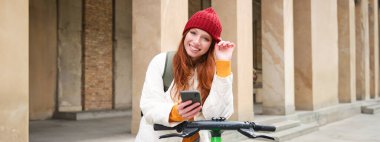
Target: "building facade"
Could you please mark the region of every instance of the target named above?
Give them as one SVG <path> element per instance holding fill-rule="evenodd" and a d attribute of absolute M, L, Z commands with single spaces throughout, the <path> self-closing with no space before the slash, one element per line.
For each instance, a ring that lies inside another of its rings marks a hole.
<path fill-rule="evenodd" d="M 147 67 L 150 61 L 156 54 L 177 49 L 183 29 L 189 17 L 197 11 L 212 6 L 217 12 L 223 25 L 222 38 L 236 43 L 237 47 L 233 55 L 232 69 L 234 76 L 234 105 L 235 111 L 231 120 L 254 120 L 257 115 L 278 115 L 289 116 L 301 111 L 315 112 L 319 110 L 344 104 L 355 106 L 359 103 L 378 99 L 380 95 L 379 90 L 379 0 L 174 0 L 27 0 L 13 1 L 1 0 L 0 8 L 0 139 L 6 141 L 28 141 L 28 121 L 50 119 L 59 112 L 72 112 L 132 110 L 132 134 L 137 132 L 140 119 L 139 101 Z M 337 118 L 336 120 L 355 114 L 354 112 Z M 254 79 L 253 69 L 258 79 Z"/>

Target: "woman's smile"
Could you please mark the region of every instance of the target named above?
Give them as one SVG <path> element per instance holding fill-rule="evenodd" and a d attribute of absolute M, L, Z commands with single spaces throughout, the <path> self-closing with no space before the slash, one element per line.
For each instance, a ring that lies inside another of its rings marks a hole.
<path fill-rule="evenodd" d="M 212 40 L 211 36 L 205 31 L 200 29 L 194 28 L 193 28 L 188 31 L 187 33 L 184 42 L 184 46 L 188 55 L 192 58 L 193 61 L 197 60 L 209 50 Z"/>

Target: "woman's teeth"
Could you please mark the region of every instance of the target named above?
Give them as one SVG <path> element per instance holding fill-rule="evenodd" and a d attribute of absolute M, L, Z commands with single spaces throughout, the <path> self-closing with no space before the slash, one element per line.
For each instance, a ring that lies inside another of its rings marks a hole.
<path fill-rule="evenodd" d="M 199 51 L 201 49 L 194 48 L 196 47 L 191 46 L 191 50 L 194 51 Z"/>

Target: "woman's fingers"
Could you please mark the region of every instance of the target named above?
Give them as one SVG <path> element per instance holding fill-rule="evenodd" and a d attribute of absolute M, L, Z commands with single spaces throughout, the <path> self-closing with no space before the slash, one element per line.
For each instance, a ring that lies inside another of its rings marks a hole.
<path fill-rule="evenodd" d="M 198 106 L 194 109 L 193 109 L 189 112 L 182 116 L 182 117 L 186 119 L 190 119 L 194 117 L 196 115 L 197 115 L 200 110 L 201 110 L 202 106 Z"/>
<path fill-rule="evenodd" d="M 187 102 L 182 103 L 179 105 L 178 106 L 178 112 L 181 116 L 182 117 L 188 119 L 189 116 L 190 118 L 194 116 L 193 114 L 195 113 L 193 111 L 197 109 L 199 110 L 197 111 L 201 110 L 197 108 L 199 108 L 200 104 L 201 103 L 195 103 L 191 105 L 190 106 L 191 100 L 189 104 L 188 102 L 190 101 L 185 101 Z"/>
<path fill-rule="evenodd" d="M 217 44 L 220 49 L 225 49 L 229 48 L 234 47 L 234 43 L 233 43 L 229 41 L 221 41 Z"/>
<path fill-rule="evenodd" d="M 191 100 L 187 100 L 189 101 L 179 103 L 178 108 L 178 110 L 181 110 L 185 108 L 186 106 L 191 104 L 193 102 Z"/>
<path fill-rule="evenodd" d="M 235 46 L 234 43 L 229 43 L 228 46 L 230 47 L 234 47 Z"/>
<path fill-rule="evenodd" d="M 196 102 L 198 103 L 195 103 L 185 108 L 184 111 L 186 113 L 190 112 L 190 111 L 199 106 L 200 106 L 200 103 Z"/>
<path fill-rule="evenodd" d="M 178 109 L 181 115 L 181 111 L 183 113 L 187 113 L 185 112 L 189 111 L 189 107 L 190 107 L 192 102 L 193 101 L 189 100 L 188 101 L 181 103 L 178 105 Z"/>
<path fill-rule="evenodd" d="M 227 46 L 229 43 L 229 41 L 227 41 L 223 43 L 223 46 L 226 47 L 227 47 Z"/>

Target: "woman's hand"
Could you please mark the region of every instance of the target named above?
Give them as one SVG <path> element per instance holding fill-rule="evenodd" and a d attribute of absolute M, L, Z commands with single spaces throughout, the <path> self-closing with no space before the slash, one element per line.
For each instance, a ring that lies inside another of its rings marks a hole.
<path fill-rule="evenodd" d="M 215 54 L 216 60 L 227 60 L 227 61 L 231 60 L 233 51 L 235 47 L 235 44 L 233 42 L 227 41 L 223 41 L 223 40 L 221 41 L 217 44 L 215 44 Z"/>
<path fill-rule="evenodd" d="M 183 118 L 187 120 L 191 119 L 192 118 L 198 114 L 202 107 L 199 102 L 192 104 L 191 105 L 192 101 L 190 100 L 185 102 L 180 102 L 178 105 L 177 110 L 178 108 L 178 112 L 181 116 Z"/>

